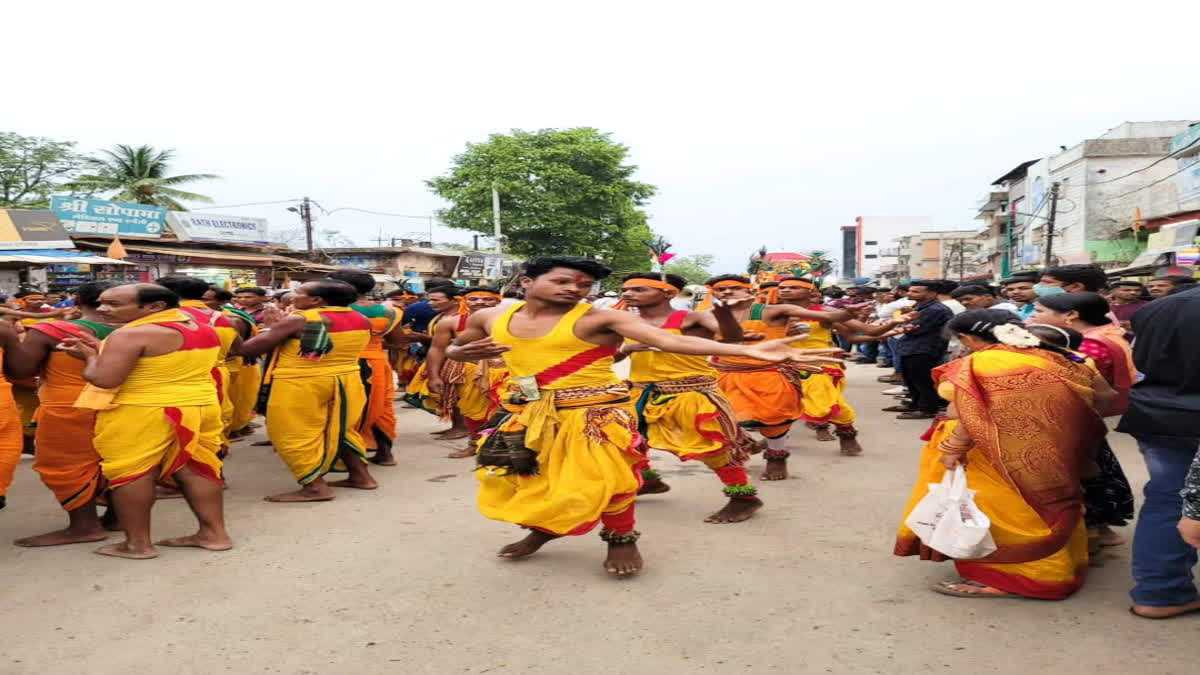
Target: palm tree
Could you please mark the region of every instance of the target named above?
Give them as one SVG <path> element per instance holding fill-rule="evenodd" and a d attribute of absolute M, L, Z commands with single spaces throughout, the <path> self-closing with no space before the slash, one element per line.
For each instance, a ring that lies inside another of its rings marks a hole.
<path fill-rule="evenodd" d="M 188 211 L 179 200 L 209 203 L 213 201 L 210 197 L 178 189 L 178 186 L 202 180 L 219 179 L 218 175 L 206 174 L 167 175 L 168 164 L 175 156 L 174 149 L 158 150 L 148 145 L 136 147 L 121 144 L 110 150 L 102 151 L 103 157 L 91 159 L 92 174 L 79 177 L 71 186 L 77 191 L 89 194 L 108 193 L 107 198 L 115 201 L 158 206 L 177 211 Z"/>

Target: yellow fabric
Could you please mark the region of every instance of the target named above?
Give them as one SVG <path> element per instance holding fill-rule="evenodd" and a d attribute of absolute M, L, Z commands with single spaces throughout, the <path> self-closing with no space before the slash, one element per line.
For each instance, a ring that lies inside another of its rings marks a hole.
<path fill-rule="evenodd" d="M 575 323 L 591 309 L 591 304 L 579 303 L 563 316 L 550 332 L 539 338 L 520 338 L 511 334 L 509 327 L 512 316 L 526 304 L 522 302 L 511 305 L 492 325 L 491 338 L 498 343 L 512 348 L 504 354 L 505 363 L 513 377 L 535 376 L 582 353 L 605 348 L 580 339 L 574 335 Z M 613 370 L 613 359 L 610 353 L 569 374 L 554 381 L 543 387 L 549 390 L 612 384 L 619 382 Z"/>
<path fill-rule="evenodd" d="M 466 420 L 474 422 L 484 422 L 490 415 L 492 404 L 488 397 L 488 390 L 480 386 L 479 379 L 479 365 L 474 362 L 468 362 L 464 364 L 464 381 L 460 386 L 458 404 L 458 410 Z"/>
<path fill-rule="evenodd" d="M 440 405 L 440 395 L 434 394 L 428 387 L 428 361 L 422 361 L 406 388 L 406 393 L 411 402 L 417 402 L 425 411 L 436 414 Z"/>
<path fill-rule="evenodd" d="M 229 427 L 229 431 L 237 431 L 246 427 L 255 415 L 254 409 L 259 393 L 261 382 L 261 367 L 256 363 L 251 365 L 242 364 L 230 372 L 229 399 L 233 405 L 232 421 Z"/>
<path fill-rule="evenodd" d="M 183 349 L 161 355 L 140 357 L 113 400 L 116 405 L 171 406 L 191 406 L 218 405 L 216 387 L 212 374 L 219 352 L 219 346 L 199 349 Z M 127 323 L 109 336 L 132 327 L 157 323 L 178 323 L 187 331 L 196 331 L 200 329 L 189 315 L 179 310 L 167 310 Z"/>
<path fill-rule="evenodd" d="M 267 410 L 267 433 L 277 452 L 300 484 L 306 485 L 339 467 L 339 452 L 349 450 L 366 462 L 363 440 L 357 429 L 366 400 L 361 378 L 356 370 L 350 373 L 278 379 L 273 382 Z M 313 362 L 315 368 L 322 362 Z"/>
<path fill-rule="evenodd" d="M 222 428 L 219 406 L 214 402 L 208 404 L 171 406 L 121 405 L 113 409 L 99 411 L 96 416 L 94 445 L 101 458 L 102 470 L 111 487 L 119 487 L 157 470 L 159 482 L 173 485 L 175 473 L 187 466 L 201 475 L 214 480 L 220 480 L 222 463 L 218 456 L 222 441 Z"/>
<path fill-rule="evenodd" d="M 239 335 L 236 329 L 229 325 L 218 325 L 219 323 L 228 324 L 228 318 L 223 322 L 219 320 L 225 317 L 225 313 L 210 309 L 203 301 L 195 300 L 180 300 L 180 306 L 203 310 L 209 318 L 207 324 L 216 331 L 221 344 L 218 356 L 218 363 L 224 364 L 231 349 L 232 345 Z"/>
<path fill-rule="evenodd" d="M 806 421 L 814 423 L 823 423 L 830 422 L 842 426 L 851 425 L 855 420 L 855 412 L 844 396 L 845 385 L 844 370 L 841 366 L 823 366 L 823 373 L 812 373 L 801 382 L 803 416 Z M 802 349 L 825 349 L 833 346 L 833 330 L 822 321 L 797 321 L 809 325 L 809 332 L 800 339 L 790 343 L 791 346 Z"/>
<path fill-rule="evenodd" d="M 86 364 L 64 352 L 55 351 L 50 353 L 45 365 L 38 394 L 40 402 L 37 415 L 36 450 L 33 467 L 64 509 L 70 511 L 85 505 L 95 497 L 101 482 L 100 458 L 93 445 L 95 410 L 74 407 L 74 402 L 87 383 L 82 374 Z"/>
<path fill-rule="evenodd" d="M 553 394 L 549 391 L 541 400 L 528 404 L 499 427 L 500 432 L 526 429 L 526 446 L 536 451 L 540 472 L 532 476 L 520 476 L 482 466 L 475 472 L 480 484 L 478 504 L 483 516 L 557 534 L 581 534 L 592 528 L 603 514 L 621 513 L 634 503 L 640 484 L 638 470 L 646 459 L 635 447 L 637 440 L 634 415 L 628 403 L 599 405 L 564 409 L 555 407 Z"/>
<path fill-rule="evenodd" d="M 13 383 L 11 387 L 12 397 L 17 407 L 22 434 L 31 437 L 35 435 L 34 421 L 40 404 L 36 386 L 29 386 Z"/>
<path fill-rule="evenodd" d="M 1086 527 L 1081 517 L 1072 529 L 1063 546 L 1047 556 L 1023 562 L 1007 563 L 989 563 L 987 557 L 981 561 L 956 561 L 957 572 L 964 578 L 1014 593 L 1049 599 L 1063 599 L 1083 585 L 1088 561 Z M 991 521 L 991 533 L 998 549 L 997 555 L 1010 550 L 1037 547 L 1039 543 L 1057 537 L 1055 533 L 1004 476 L 979 450 L 968 452 L 967 476 L 970 489 L 975 490 L 975 502 Z M 921 453 L 917 478 L 904 513 L 904 519 L 927 493 L 927 484 L 940 482 L 944 473 L 938 444 L 952 433 L 959 421 L 949 420 L 941 424 Z M 910 554 L 918 549 L 919 543 L 914 533 L 905 526 L 902 519 L 897 538 L 897 553 Z"/>
<path fill-rule="evenodd" d="M 359 373 L 358 358 L 370 338 L 370 330 L 354 330 L 348 331 L 330 332 L 332 349 L 318 360 L 306 359 L 300 355 L 300 339 L 296 337 L 287 339 L 277 348 L 278 356 L 272 372 L 273 381 L 281 379 L 321 375 L 328 376 Z M 321 315 L 354 311 L 348 307 L 323 307 L 318 309 L 295 311 L 304 317 L 306 321 L 317 321 Z"/>
<path fill-rule="evenodd" d="M 670 452 L 683 460 L 701 459 L 716 455 L 728 455 L 727 450 L 734 440 L 726 437 L 718 418 L 719 411 L 708 397 L 698 392 L 686 392 L 678 394 L 655 395 L 650 398 L 642 410 L 642 418 L 646 424 L 645 430 L 648 447 Z M 636 401 L 642 395 L 639 387 L 632 392 Z"/>
<path fill-rule="evenodd" d="M 629 353 L 630 365 L 630 381 L 641 383 L 681 379 L 691 376 L 702 375 L 716 377 L 718 372 L 712 368 L 706 356 L 685 355 L 659 351 L 644 351 Z M 682 334 L 680 329 L 663 329 L 674 334 Z M 627 338 L 626 344 L 637 342 Z"/>

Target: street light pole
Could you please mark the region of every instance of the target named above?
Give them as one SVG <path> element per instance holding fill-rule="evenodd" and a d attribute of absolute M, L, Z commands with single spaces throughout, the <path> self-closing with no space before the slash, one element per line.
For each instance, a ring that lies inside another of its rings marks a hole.
<path fill-rule="evenodd" d="M 304 196 L 300 208 L 300 215 L 305 228 L 306 242 L 306 250 L 310 252 L 313 250 L 313 229 L 312 224 L 310 199 L 306 196 Z"/>
<path fill-rule="evenodd" d="M 1052 183 L 1050 194 L 1050 198 L 1049 213 L 1047 218 L 1046 231 L 1046 247 L 1044 267 L 1049 268 L 1052 266 L 1053 256 L 1053 241 L 1055 234 L 1055 229 L 1057 205 L 1059 197 L 1060 183 L 1056 181 Z"/>

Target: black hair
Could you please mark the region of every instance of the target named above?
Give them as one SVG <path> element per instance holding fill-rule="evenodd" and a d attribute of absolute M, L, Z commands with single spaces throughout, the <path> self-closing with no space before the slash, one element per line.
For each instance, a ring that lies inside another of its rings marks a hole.
<path fill-rule="evenodd" d="M 499 294 L 499 290 L 491 287 L 479 286 L 469 287 L 461 289 L 461 295 L 465 295 L 472 292 L 483 292 Z"/>
<path fill-rule="evenodd" d="M 182 275 L 169 275 L 157 279 L 154 283 L 170 290 L 176 294 L 179 298 L 187 300 L 202 300 L 204 295 L 210 289 L 210 284 L 201 278 Z"/>
<path fill-rule="evenodd" d="M 769 281 L 771 282 L 766 282 L 759 285 L 759 290 L 772 288 L 779 286 L 779 281 Z"/>
<path fill-rule="evenodd" d="M 970 335 L 989 343 L 996 344 L 1000 342 L 993 331 L 1000 325 L 1014 325 L 1025 328 L 1024 323 L 1009 310 L 978 309 L 965 311 L 953 317 L 946 325 L 946 331 L 951 334 Z M 1038 348 L 1053 352 L 1077 363 L 1086 362 L 1085 358 L 1057 344 L 1040 339 Z"/>
<path fill-rule="evenodd" d="M 1170 281 L 1174 287 L 1183 284 L 1196 283 L 1194 278 L 1181 275 L 1167 275 L 1165 276 L 1156 277 L 1151 281 Z"/>
<path fill-rule="evenodd" d="M 1018 274 L 1004 279 L 1000 282 L 1002 287 L 1012 284 L 1019 283 L 1027 283 L 1036 284 L 1038 281 L 1038 277 L 1030 274 Z"/>
<path fill-rule="evenodd" d="M 120 284 L 114 281 L 90 281 L 82 284 L 74 290 L 77 306 L 93 309 L 99 307 L 99 297 L 103 292 Z"/>
<path fill-rule="evenodd" d="M 424 283 L 427 289 L 432 287 L 443 286 L 454 286 L 455 284 L 452 280 L 444 278 L 431 278 Z"/>
<path fill-rule="evenodd" d="M 136 289 L 135 299 L 139 306 L 143 306 L 155 302 L 164 302 L 168 309 L 179 307 L 180 296 L 175 291 L 168 287 L 157 283 L 140 283 L 135 285 Z"/>
<path fill-rule="evenodd" d="M 359 295 L 365 295 L 371 292 L 374 288 L 376 284 L 374 277 L 369 273 L 364 271 L 352 268 L 341 268 L 327 275 L 329 279 L 344 282 L 349 284 L 357 290 Z"/>
<path fill-rule="evenodd" d="M 1065 285 L 1076 283 L 1082 284 L 1085 291 L 1095 292 L 1107 285 L 1107 276 L 1101 267 L 1090 264 L 1077 264 L 1050 268 L 1043 271 L 1043 276 L 1047 276 L 1061 282 Z"/>
<path fill-rule="evenodd" d="M 1032 324 L 1025 327 L 1045 343 L 1077 351 L 1081 345 L 1084 338 L 1083 334 L 1073 329 L 1043 324 Z"/>
<path fill-rule="evenodd" d="M 531 259 L 525 262 L 523 266 L 523 275 L 532 279 L 538 278 L 556 268 L 567 268 L 586 274 L 597 280 L 603 280 L 612 273 L 612 269 L 592 259 L 574 256 L 544 256 Z"/>
<path fill-rule="evenodd" d="M 625 282 L 637 279 L 647 279 L 659 281 L 666 283 L 681 291 L 687 285 L 687 281 L 683 277 L 672 274 L 644 273 L 634 273 L 626 276 L 623 280 Z"/>
<path fill-rule="evenodd" d="M 927 288 L 937 293 L 941 292 L 941 286 L 939 280 L 925 279 L 915 279 L 910 281 L 909 286 L 910 289 L 918 286 Z"/>
<path fill-rule="evenodd" d="M 908 291 L 910 287 L 911 282 L 908 284 L 899 284 L 895 287 L 894 292 L 899 293 L 903 293 Z"/>
<path fill-rule="evenodd" d="M 749 278 L 741 275 L 727 274 L 729 275 L 722 275 L 713 277 L 704 282 L 707 287 L 723 281 L 736 281 L 742 283 L 749 284 L 750 282 Z"/>
<path fill-rule="evenodd" d="M 251 293 L 259 296 L 266 297 L 268 294 L 265 288 L 254 286 L 246 286 L 235 289 L 234 293 L 238 294 L 243 293 Z"/>
<path fill-rule="evenodd" d="M 413 294 L 405 288 L 400 288 L 389 291 L 384 296 L 389 298 L 396 297 Z"/>
<path fill-rule="evenodd" d="M 517 299 L 521 298 L 521 292 L 519 287 L 510 287 L 503 292 L 502 296 L 505 298 Z"/>
<path fill-rule="evenodd" d="M 328 306 L 349 306 L 358 298 L 359 294 L 354 286 L 344 281 L 333 279 L 324 279 L 307 282 L 311 287 L 306 294 L 324 299 Z"/>
<path fill-rule="evenodd" d="M 960 283 L 944 279 L 939 279 L 935 280 L 936 286 L 936 291 L 940 294 L 950 294 L 955 290 L 960 287 Z"/>
<path fill-rule="evenodd" d="M 214 294 L 214 299 L 220 302 L 225 303 L 230 302 L 233 298 L 234 293 L 217 286 L 213 285 L 209 288 Z"/>
<path fill-rule="evenodd" d="M 1111 323 L 1111 319 L 1107 316 L 1110 309 L 1108 302 L 1098 294 L 1091 292 L 1072 292 L 1037 297 L 1036 302 L 1051 310 L 1062 313 L 1073 311 L 1078 312 L 1081 321 L 1094 325 L 1106 325 Z"/>
<path fill-rule="evenodd" d="M 26 297 L 32 295 L 44 295 L 40 290 L 30 289 L 24 289 L 14 293 L 13 297 L 18 299 Z"/>
<path fill-rule="evenodd" d="M 1129 280 L 1121 280 L 1109 284 L 1109 289 L 1111 290 L 1120 287 L 1131 287 L 1144 288 L 1144 286 L 1141 282 Z"/>
<path fill-rule="evenodd" d="M 439 293 L 444 295 L 448 298 L 456 298 L 460 293 L 459 287 L 452 285 L 447 286 L 436 286 L 431 288 L 427 288 L 426 297 L 434 293 Z"/>
<path fill-rule="evenodd" d="M 990 287 L 979 285 L 970 285 L 959 287 L 950 292 L 950 296 L 955 299 L 968 295 L 981 295 L 994 297 L 994 293 Z"/>

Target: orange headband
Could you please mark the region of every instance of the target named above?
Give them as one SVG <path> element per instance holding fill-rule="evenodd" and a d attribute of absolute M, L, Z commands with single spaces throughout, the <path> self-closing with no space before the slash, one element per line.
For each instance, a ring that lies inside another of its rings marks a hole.
<path fill-rule="evenodd" d="M 796 287 L 805 288 L 813 290 L 817 290 L 816 285 L 806 280 L 794 279 L 790 280 L 780 281 L 779 286 L 784 287 Z"/>
<path fill-rule="evenodd" d="M 681 290 L 668 283 L 657 280 L 645 278 L 638 278 L 625 281 L 622 288 L 626 289 L 634 287 L 647 287 L 670 291 L 677 291 Z"/>
<path fill-rule="evenodd" d="M 489 297 L 498 299 L 502 299 L 502 296 L 498 293 L 487 291 L 473 291 L 465 294 L 463 297 L 470 297 L 474 296 L 485 297 Z"/>
<path fill-rule="evenodd" d="M 713 289 L 724 288 L 742 288 L 751 289 L 751 284 L 733 280 L 725 280 L 716 283 L 709 287 Z"/>

